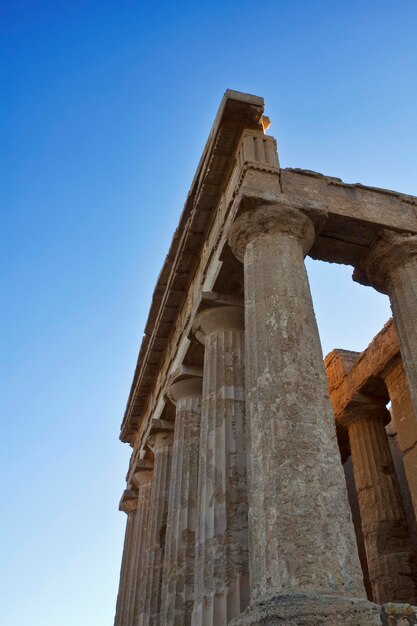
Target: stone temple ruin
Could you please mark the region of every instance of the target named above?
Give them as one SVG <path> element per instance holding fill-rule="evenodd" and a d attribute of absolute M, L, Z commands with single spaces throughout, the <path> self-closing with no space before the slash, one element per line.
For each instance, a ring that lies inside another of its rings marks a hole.
<path fill-rule="evenodd" d="M 264 133 L 268 125 L 262 98 L 227 90 L 199 164 L 166 260 L 157 282 L 121 429 L 121 440 L 131 445 L 132 453 L 120 509 L 128 515 L 115 620 L 115 626 L 331 625 L 340 626 L 414 625 L 417 621 L 417 440 L 417 198 L 395 192 L 344 182 L 309 171 L 280 167 L 275 139 Z M 304 262 L 307 253 L 314 259 L 352 265 L 354 280 L 389 295 L 393 317 L 362 354 L 335 349 L 324 362 Z"/>

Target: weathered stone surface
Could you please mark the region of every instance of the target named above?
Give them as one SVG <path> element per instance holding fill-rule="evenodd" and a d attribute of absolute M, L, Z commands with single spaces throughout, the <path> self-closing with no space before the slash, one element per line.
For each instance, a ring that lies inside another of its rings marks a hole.
<path fill-rule="evenodd" d="M 193 378 L 174 382 L 169 391 L 170 398 L 176 405 L 176 416 L 168 510 L 166 541 L 162 589 L 161 624 L 180 626 L 190 626 L 194 603 L 195 545 L 198 520 L 198 473 L 201 412 L 202 378 Z"/>
<path fill-rule="evenodd" d="M 415 549 L 417 552 L 417 525 L 410 491 L 407 477 L 403 461 L 403 454 L 401 451 L 398 438 L 396 426 L 391 413 L 391 421 L 386 427 L 386 431 L 389 445 L 396 473 L 400 487 L 401 495 L 405 510 L 412 541 Z"/>
<path fill-rule="evenodd" d="M 125 512 L 127 515 L 132 512 L 136 511 L 137 505 L 137 490 L 130 488 L 126 488 L 123 493 L 121 499 L 119 503 L 119 510 Z"/>
<path fill-rule="evenodd" d="M 417 441 L 417 421 L 412 404 L 409 387 L 406 377 L 403 364 L 401 359 L 397 358 L 390 366 L 388 372 L 384 374 L 384 379 L 387 386 L 391 403 L 391 412 L 393 416 L 397 430 L 401 450 L 405 453 L 416 445 Z"/>
<path fill-rule="evenodd" d="M 135 515 L 130 496 L 124 498 L 122 507 L 134 521 L 128 524 L 116 621 L 117 626 L 132 626 L 140 626 L 187 623 L 191 600 L 195 599 L 194 625 L 235 624 L 379 625 L 379 610 L 365 599 L 321 357 L 320 345 L 302 255 L 355 265 L 357 279 L 389 292 L 414 409 L 414 418 L 402 419 L 407 409 L 403 383 L 391 373 L 392 360 L 398 357 L 398 345 L 391 326 L 384 329 L 387 345 L 377 344 L 359 356 L 349 352 L 349 365 L 339 373 L 342 383 L 330 389 L 337 417 L 351 404 L 358 406 L 367 394 L 387 403 L 389 384 L 393 402 L 403 406 L 396 411 L 408 480 L 414 494 L 417 487 L 417 446 L 413 444 L 417 385 L 416 275 L 417 198 L 345 182 L 304 170 L 280 169 L 275 140 L 264 134 L 263 100 L 254 96 L 227 91 L 207 143 L 155 291 L 122 427 L 121 439 L 134 447 L 126 484 L 138 496 L 149 455 L 149 443 L 156 456 L 147 531 L 144 522 L 140 524 L 147 543 L 146 555 L 140 556 L 139 507 Z M 167 520 L 168 455 L 159 455 L 153 442 L 171 438 L 175 412 L 165 393 L 178 368 L 201 367 L 202 351 L 193 352 L 192 329 L 198 313 L 197 326 L 206 345 L 206 364 L 200 472 L 199 522 L 194 597 L 189 600 L 191 581 L 192 557 L 192 498 L 179 468 L 185 457 L 176 453 L 177 480 L 172 484 L 172 516 Z M 242 295 L 241 270 L 231 258 L 228 240 L 245 264 L 247 390 L 250 416 L 247 435 L 250 482 L 250 527 L 251 605 L 239 616 L 248 601 L 247 542 L 243 368 L 235 367 L 243 356 L 243 331 L 229 328 L 214 331 L 206 308 L 236 309 L 236 298 Z M 409 617 L 397 607 L 395 613 L 384 610 L 383 620 L 394 619 L 397 626 Z M 160 613 L 162 575 L 167 592 L 163 618 Z M 346 439 L 346 429 L 338 427 L 338 440 Z M 335 354 L 331 365 L 338 368 L 342 363 Z M 374 481 L 371 491 L 377 493 L 381 485 Z M 164 545 L 167 521 L 168 527 L 169 546 Z M 380 431 L 371 435 L 380 444 Z M 395 534 L 402 525 L 389 526 Z"/>
<path fill-rule="evenodd" d="M 283 626 L 381 626 L 380 607 L 362 599 L 310 593 L 293 593 L 277 595 L 248 608 L 241 617 L 231 622 L 229 626 L 272 626 L 276 625 Z"/>
<path fill-rule="evenodd" d="M 145 553 L 147 532 L 152 475 L 152 471 L 147 470 L 143 470 L 136 475 L 136 482 L 138 490 L 137 508 L 134 520 L 132 539 L 132 555 L 128 575 L 128 581 L 126 584 L 128 596 L 128 601 L 126 611 L 126 615 L 125 626 L 133 626 L 135 623 L 134 615 L 138 597 L 138 593 L 142 585 L 143 575 L 143 561 Z"/>
<path fill-rule="evenodd" d="M 143 575 L 138 593 L 138 599 L 135 607 L 134 624 L 138 626 L 159 626 L 160 620 L 162 571 L 164 556 L 168 503 L 168 495 L 172 456 L 173 431 L 160 431 L 152 437 L 148 444 L 155 456 L 148 522 L 148 527 L 146 535 L 146 546 L 143 565 Z"/>
<path fill-rule="evenodd" d="M 156 387 L 166 384 L 166 380 L 157 380 L 161 373 L 166 377 L 171 351 L 177 348 L 177 338 L 168 332 L 174 326 L 182 326 L 189 316 L 193 317 L 199 305 L 199 291 L 206 275 L 210 276 L 218 257 L 213 251 L 220 251 L 227 236 L 228 225 L 243 197 L 251 204 L 274 201 L 282 192 L 303 204 L 317 202 L 326 207 L 329 216 L 310 253 L 314 258 L 356 265 L 363 254 L 364 247 L 371 244 L 380 228 L 389 228 L 417 233 L 417 198 L 400 193 L 358 185 L 349 185 L 339 179 L 304 170 L 280 169 L 274 137 L 264 135 L 261 119 L 263 108 L 263 99 L 234 92 L 226 92 L 198 169 L 167 259 L 158 281 L 123 422 L 121 437 L 123 441 L 132 441 L 136 430 L 152 411 L 149 402 Z M 210 176 L 210 169 L 216 175 L 208 203 L 204 198 L 204 188 L 209 189 L 205 182 Z M 171 307 L 170 321 L 163 326 L 163 312 L 167 306 Z M 186 335 L 189 329 L 181 328 L 181 334 Z M 190 292 L 198 302 L 191 302 Z"/>
<path fill-rule="evenodd" d="M 405 234 L 399 234 L 391 231 L 383 230 L 374 243 L 366 256 L 357 267 L 354 273 L 354 280 L 366 285 L 370 285 L 380 291 L 389 295 L 403 363 L 407 378 L 415 415 L 417 415 L 417 270 L 417 235 Z"/>
<path fill-rule="evenodd" d="M 417 458 L 416 454 L 417 450 L 417 420 L 410 394 L 409 387 L 401 359 L 397 358 L 390 366 L 384 377 L 389 393 L 391 404 L 391 410 L 397 431 L 400 448 L 403 454 L 402 460 L 405 470 L 409 489 L 415 514 L 417 517 L 417 467 L 416 462 Z"/>
<path fill-rule="evenodd" d="M 336 436 L 333 413 L 328 395 L 319 337 L 303 257 L 314 238 L 314 223 L 304 211 L 291 208 L 286 200 L 283 206 L 277 205 L 261 207 L 240 217 L 232 228 L 229 240 L 233 251 L 240 257 L 244 255 L 245 281 L 246 363 L 246 385 L 248 400 L 249 545 L 252 607 L 279 594 L 306 593 L 364 597 L 365 594 Z"/>
<path fill-rule="evenodd" d="M 130 490 L 125 490 L 120 503 L 119 509 L 127 513 L 127 518 L 124 543 L 119 585 L 118 597 L 117 597 L 115 621 L 114 622 L 115 626 L 125 626 L 128 614 L 129 596 L 130 585 L 129 580 L 129 574 L 130 566 L 134 549 L 134 543 L 133 539 L 135 516 L 137 503 L 137 499 L 133 497 L 134 493 Z"/>
<path fill-rule="evenodd" d="M 194 626 L 226 626 L 231 619 L 242 612 L 249 600 L 247 528 L 246 448 L 245 441 L 244 350 L 243 308 L 226 306 L 208 309 L 200 313 L 195 320 L 195 333 L 205 346 L 202 419 L 200 445 L 199 492 L 199 522 L 196 551 L 195 602 L 192 622 Z"/>
<path fill-rule="evenodd" d="M 379 602 L 394 601 L 415 602 L 415 546 L 410 536 L 410 528 L 415 528 L 415 523 L 405 509 L 403 497 L 405 486 L 401 488 L 398 481 L 384 424 L 390 422 L 390 416 L 385 407 L 387 401 L 386 390 L 382 390 L 383 378 L 390 378 L 394 402 L 399 404 L 407 390 L 406 380 L 401 375 L 401 364 L 398 353 L 398 346 L 391 320 L 374 339 L 366 350 L 360 354 L 342 350 L 334 350 L 325 360 L 330 394 L 338 421 L 348 427 L 353 464 L 361 513 L 362 526 L 368 557 L 367 561 L 372 582 L 374 600 Z M 402 467 L 402 459 L 396 458 L 400 471 Z M 381 395 L 367 396 L 368 391 Z"/>
<path fill-rule="evenodd" d="M 227 90 L 221 103 L 188 195 L 186 202 L 165 263 L 158 278 L 134 377 L 128 403 L 123 421 L 121 437 L 123 441 L 129 441 L 134 433 L 146 403 L 147 396 L 151 391 L 159 367 L 150 369 L 150 355 L 156 356 L 158 365 L 165 353 L 157 344 L 157 339 L 163 337 L 162 346 L 166 348 L 170 327 L 174 321 L 172 317 L 164 332 L 160 312 L 170 305 L 175 308 L 175 318 L 179 312 L 198 257 L 205 243 L 206 228 L 211 221 L 213 211 L 218 203 L 233 166 L 237 148 L 245 129 L 257 129 L 263 136 L 262 116 L 264 108 L 263 98 L 230 90 Z"/>
<path fill-rule="evenodd" d="M 336 418 L 343 415 L 344 411 L 357 396 L 360 403 L 362 393 L 369 394 L 385 399 L 387 403 L 389 398 L 384 379 L 384 372 L 399 355 L 399 349 L 397 337 L 393 323 L 390 319 L 362 353 L 354 352 L 348 350 L 336 349 L 330 352 L 324 359 L 331 400 Z"/>
<path fill-rule="evenodd" d="M 384 189 L 379 189 L 359 184 L 348 184 L 337 178 L 323 175 L 319 173 L 301 169 L 287 168 L 281 170 L 280 176 L 282 192 L 300 201 L 320 202 L 329 211 L 329 217 L 310 252 L 311 257 L 327 261 L 355 265 L 363 253 L 364 246 L 369 246 L 381 228 L 393 228 L 399 230 L 417 232 L 417 201 L 415 197 Z"/>
<path fill-rule="evenodd" d="M 417 626 L 417 608 L 406 604 L 386 603 L 382 608 L 381 614 L 383 626 Z"/>
<path fill-rule="evenodd" d="M 152 419 L 150 423 L 151 427 L 149 433 L 150 435 L 162 432 L 167 432 L 174 431 L 174 423 L 166 420 L 160 419 Z"/>
<path fill-rule="evenodd" d="M 344 470 L 349 502 L 351 510 L 358 550 L 358 553 L 361 565 L 366 593 L 369 600 L 373 600 L 372 586 L 370 580 L 363 533 L 362 526 L 359 503 L 356 488 L 353 469 L 352 458 L 350 454 L 350 446 L 349 448 L 349 456 L 343 465 Z"/>
<path fill-rule="evenodd" d="M 385 425 L 390 422 L 390 415 L 384 405 L 372 404 L 372 398 L 368 404 L 355 405 L 346 411 L 343 417 L 344 423 L 348 426 L 354 474 L 360 510 L 368 566 L 374 601 L 380 604 L 387 602 L 416 602 L 417 576 L 417 557 L 411 538 L 406 515 L 385 429 Z"/>
<path fill-rule="evenodd" d="M 416 510 L 415 497 L 416 492 L 417 494 L 417 449 L 415 446 L 413 449 L 409 450 L 403 458 L 404 465 L 407 476 L 409 488 L 412 495 L 414 510 Z"/>

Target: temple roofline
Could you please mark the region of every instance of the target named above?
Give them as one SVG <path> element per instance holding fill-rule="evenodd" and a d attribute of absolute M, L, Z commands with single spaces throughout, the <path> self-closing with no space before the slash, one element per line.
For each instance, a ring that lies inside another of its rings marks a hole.
<path fill-rule="evenodd" d="M 130 442 L 136 427 L 152 385 L 161 358 L 167 345 L 171 327 L 181 306 L 194 269 L 196 256 L 204 243 L 204 236 L 208 229 L 212 215 L 233 166 L 233 157 L 243 131 L 247 129 L 263 130 L 261 121 L 264 109 L 264 98 L 232 90 L 226 90 L 222 100 L 199 163 L 168 253 L 157 281 L 142 341 L 131 387 L 121 427 L 120 439 L 125 442 Z"/>

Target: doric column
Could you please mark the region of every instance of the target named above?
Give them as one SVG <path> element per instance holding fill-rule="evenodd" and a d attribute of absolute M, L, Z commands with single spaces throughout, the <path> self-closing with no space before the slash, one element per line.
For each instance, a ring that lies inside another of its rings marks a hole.
<path fill-rule="evenodd" d="M 361 263 L 354 271 L 353 279 L 362 284 L 371 286 L 381 292 L 389 295 L 395 325 L 404 367 L 408 381 L 415 415 L 417 415 L 417 272 L 417 235 L 401 234 L 392 231 L 384 230 L 380 234 Z"/>
<path fill-rule="evenodd" d="M 359 504 L 370 579 L 375 602 L 381 604 L 389 602 L 406 602 L 412 604 L 416 603 L 417 563 L 416 556 L 412 544 L 406 515 L 385 429 L 390 420 L 390 414 L 384 405 L 376 404 L 372 399 L 367 403 L 355 404 L 345 411 L 341 419 L 348 428 L 355 481 Z"/>
<path fill-rule="evenodd" d="M 164 556 L 170 474 L 172 457 L 173 430 L 173 424 L 160 420 L 155 420 L 154 431 L 147 444 L 154 454 L 154 466 L 151 490 L 145 556 L 144 556 L 142 585 L 139 591 L 134 620 L 134 626 L 160 626 L 160 620 L 162 571 Z"/>
<path fill-rule="evenodd" d="M 417 519 L 417 420 L 410 394 L 410 391 L 402 361 L 399 357 L 384 374 L 384 378 L 388 391 L 391 403 L 391 410 L 397 431 L 400 448 L 403 454 L 403 462 L 412 501 L 414 512 Z"/>
<path fill-rule="evenodd" d="M 167 393 L 176 406 L 176 414 L 170 487 L 169 494 L 168 515 L 162 589 L 161 624 L 168 625 L 180 624 L 184 626 L 190 626 L 194 600 L 195 546 L 197 526 L 198 474 L 202 381 L 200 377 L 175 381 Z"/>
<path fill-rule="evenodd" d="M 116 605 L 115 626 L 124 626 L 127 622 L 128 609 L 130 598 L 129 594 L 130 582 L 129 573 L 133 557 L 134 543 L 134 533 L 135 519 L 138 501 L 137 499 L 138 493 L 131 489 L 126 489 L 123 493 L 119 506 L 119 510 L 127 513 L 127 518 L 124 543 L 117 601 Z"/>
<path fill-rule="evenodd" d="M 312 205 L 307 209 L 284 195 L 280 203 L 260 206 L 240 215 L 231 228 L 229 242 L 236 256 L 244 261 L 245 285 L 246 381 L 248 408 L 248 476 L 251 607 L 232 624 L 261 624 L 266 619 L 281 619 L 296 624 L 312 624 L 312 615 L 321 624 L 365 625 L 379 624 L 378 609 L 366 599 L 336 435 L 333 413 L 329 398 L 318 331 L 303 257 L 314 241 L 315 226 L 323 222 L 325 214 Z"/>
<path fill-rule="evenodd" d="M 135 609 L 138 602 L 138 595 L 141 588 L 144 572 L 144 561 L 148 523 L 149 508 L 151 488 L 153 461 L 143 459 L 136 462 L 135 472 L 132 477 L 132 484 L 138 490 L 137 503 L 137 508 L 134 520 L 133 535 L 133 540 L 134 546 L 129 574 L 129 601 L 126 613 L 126 626 L 131 626 L 135 624 L 134 618 L 135 614 Z"/>
<path fill-rule="evenodd" d="M 194 626 L 226 626 L 233 617 L 240 614 L 248 602 L 247 507 L 246 476 L 244 373 L 244 340 L 243 307 L 225 306 L 205 310 L 198 314 L 194 327 L 197 337 L 205 346 L 199 474 L 199 521 L 196 550 L 195 603 L 192 622 Z"/>
<path fill-rule="evenodd" d="M 349 458 L 343 463 L 348 496 L 356 538 L 359 557 L 361 565 L 366 593 L 368 599 L 373 599 L 372 587 L 370 582 L 369 573 L 364 540 L 361 520 L 359 503 L 357 494 L 353 468 L 352 459 L 349 445 Z M 348 438 L 347 428 L 346 430 L 346 437 L 348 441 Z"/>

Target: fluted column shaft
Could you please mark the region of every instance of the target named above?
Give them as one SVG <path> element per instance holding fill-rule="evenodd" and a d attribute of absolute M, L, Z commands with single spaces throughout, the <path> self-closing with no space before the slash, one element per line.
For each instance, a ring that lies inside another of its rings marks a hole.
<path fill-rule="evenodd" d="M 247 505 L 246 480 L 244 369 L 243 308 L 225 306 L 203 311 L 197 317 L 195 324 L 196 335 L 205 345 L 199 477 L 199 520 L 196 550 L 195 603 L 192 624 L 196 626 L 226 626 L 232 618 L 240 613 L 248 603 Z"/>
<path fill-rule="evenodd" d="M 170 398 L 176 405 L 176 414 L 169 499 L 165 554 L 163 571 L 161 621 L 164 626 L 190 626 L 194 602 L 195 546 L 198 518 L 197 512 L 198 490 L 198 474 L 202 381 L 201 377 L 174 382 L 169 391 Z"/>
<path fill-rule="evenodd" d="M 249 550 L 250 554 L 251 608 L 235 624 L 259 624 L 272 615 L 298 624 L 311 623 L 309 615 L 315 614 L 319 624 L 367 624 L 380 623 L 366 601 L 355 537 L 337 441 L 332 407 L 329 399 L 320 343 L 303 256 L 314 242 L 314 224 L 322 219 L 322 213 L 311 206 L 309 216 L 290 199 L 284 198 L 282 204 L 261 206 L 238 217 L 231 230 L 229 242 L 237 257 L 243 259 L 245 276 L 246 382 L 248 405 Z M 355 611 L 344 595 L 359 598 Z M 331 595 L 327 602 L 322 599 L 325 594 Z"/>
<path fill-rule="evenodd" d="M 134 622 L 135 626 L 160 626 L 160 619 L 162 571 L 164 556 L 168 503 L 168 495 L 172 456 L 173 433 L 164 431 L 151 436 L 151 440 L 148 444 L 155 456 L 149 508 L 148 527 L 146 535 L 146 548 L 144 557 L 142 585 L 139 591 Z"/>
<path fill-rule="evenodd" d="M 406 515 L 386 433 L 384 426 L 390 421 L 389 413 L 384 406 L 365 404 L 347 410 L 343 418 L 348 427 L 355 481 L 359 504 L 369 572 L 374 599 L 379 604 L 390 602 L 406 602 L 412 604 L 416 603 L 417 561 L 411 539 Z"/>
<path fill-rule="evenodd" d="M 410 394 L 414 409 L 414 414 L 417 415 L 417 272 L 417 235 L 401 234 L 386 230 L 381 232 L 365 258 L 355 270 L 353 276 L 354 280 L 363 284 L 372 286 L 382 293 L 388 294 L 390 299 L 394 322 L 397 332 L 401 355 L 409 385 Z"/>
<path fill-rule="evenodd" d="M 116 605 L 115 626 L 126 626 L 128 617 L 128 609 L 130 598 L 130 578 L 129 574 L 133 558 L 134 546 L 134 531 L 137 506 L 137 493 L 130 489 L 126 489 L 121 499 L 119 509 L 127 514 L 126 526 L 124 543 L 117 601 Z"/>
<path fill-rule="evenodd" d="M 397 430 L 400 447 L 403 454 L 403 462 L 412 501 L 415 517 L 417 517 L 417 419 L 414 410 L 409 387 L 406 377 L 403 365 L 402 360 L 398 359 L 384 376 L 388 391 L 391 403 L 391 410 Z"/>
<path fill-rule="evenodd" d="M 130 580 L 129 599 L 128 607 L 126 613 L 127 615 L 126 626 L 133 626 L 138 623 L 135 620 L 135 613 L 138 602 L 144 574 L 144 561 L 148 523 L 152 476 L 152 471 L 142 471 L 135 474 L 136 485 L 138 489 L 138 501 L 137 510 L 135 516 L 133 537 L 134 545 L 134 549 L 129 576 Z"/>

